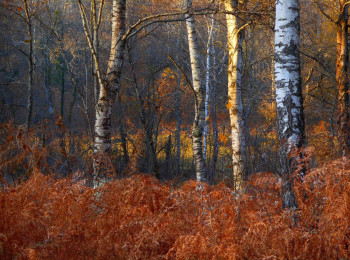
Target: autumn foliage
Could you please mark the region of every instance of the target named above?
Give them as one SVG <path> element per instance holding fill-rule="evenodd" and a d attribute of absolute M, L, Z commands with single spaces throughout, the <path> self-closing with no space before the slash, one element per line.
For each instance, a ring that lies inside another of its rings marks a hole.
<path fill-rule="evenodd" d="M 223 184 L 212 186 L 204 184 L 199 185 L 193 181 L 186 182 L 181 188 L 176 188 L 169 184 L 163 184 L 151 176 L 138 175 L 108 183 L 98 190 L 87 187 L 73 178 L 57 179 L 34 172 L 28 181 L 16 186 L 3 188 L 0 193 L 0 259 L 12 259 L 16 257 L 20 259 L 232 259 L 236 258 L 265 259 L 281 258 L 286 259 L 337 259 L 350 257 L 350 160 L 340 159 L 310 172 L 303 183 L 295 186 L 300 209 L 297 213 L 297 224 L 292 220 L 295 213 L 282 210 L 280 195 L 280 179 L 271 174 L 263 173 L 254 175 L 241 194 L 234 194 L 231 188 Z"/>

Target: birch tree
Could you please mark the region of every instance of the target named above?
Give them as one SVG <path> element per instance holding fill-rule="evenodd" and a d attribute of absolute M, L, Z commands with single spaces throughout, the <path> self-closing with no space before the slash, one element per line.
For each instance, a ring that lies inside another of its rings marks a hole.
<path fill-rule="evenodd" d="M 195 21 L 193 15 L 185 14 L 188 38 L 189 49 L 191 65 L 192 77 L 192 81 L 195 97 L 195 116 L 192 129 L 192 143 L 193 155 L 195 164 L 196 172 L 196 177 L 197 181 L 206 181 L 206 168 L 205 161 L 203 155 L 203 149 L 202 145 L 203 141 L 203 134 L 205 119 L 205 89 L 203 84 L 201 84 L 200 75 L 200 70 L 199 55 L 197 38 L 195 30 Z M 184 6 L 185 10 L 189 10 L 192 6 L 192 0 L 184 0 Z"/>
<path fill-rule="evenodd" d="M 205 92 L 205 117 L 204 134 L 203 155 L 204 159 L 206 160 L 207 149 L 207 145 L 208 125 L 207 121 L 209 114 L 209 107 L 210 87 L 211 62 L 212 50 L 213 35 L 214 19 L 214 15 L 212 14 L 210 19 L 211 23 L 208 26 L 208 40 L 207 44 L 206 65 L 206 71 Z"/>
<path fill-rule="evenodd" d="M 102 170 L 105 166 L 106 160 L 104 157 L 108 157 L 111 150 L 111 121 L 112 107 L 121 84 L 121 72 L 124 59 L 125 41 L 125 22 L 126 0 L 113 0 L 112 17 L 112 32 L 110 52 L 107 68 L 106 78 L 102 78 L 100 70 L 99 61 L 92 40 L 93 38 L 87 24 L 87 17 L 84 8 L 80 0 L 78 0 L 85 33 L 93 57 L 100 89 L 95 112 L 95 121 L 94 130 L 95 134 L 94 141 L 94 154 L 93 165 L 95 178 L 102 177 Z"/>
<path fill-rule="evenodd" d="M 300 68 L 300 11 L 299 0 L 276 0 L 275 40 L 274 51 L 275 60 L 274 65 L 276 92 L 277 120 L 278 135 L 280 143 L 279 151 L 280 155 L 281 171 L 283 179 L 282 196 L 283 206 L 287 208 L 296 208 L 297 205 L 293 191 L 293 182 L 290 175 L 293 171 L 293 165 L 298 161 L 294 154 L 290 154 L 297 149 L 302 147 L 304 143 L 304 126 L 303 105 Z"/>
<path fill-rule="evenodd" d="M 226 14 L 227 25 L 228 51 L 228 102 L 227 106 L 229 110 L 231 128 L 232 148 L 232 163 L 233 175 L 235 183 L 235 188 L 238 189 L 245 173 L 245 161 L 246 163 L 245 152 L 244 123 L 242 95 L 242 37 L 241 30 L 242 30 L 239 19 L 237 16 L 230 14 Z M 237 10 L 239 2 L 238 0 L 225 0 L 225 8 L 227 12 L 233 12 Z"/>
<path fill-rule="evenodd" d="M 97 7 L 96 0 L 92 0 L 91 3 L 91 9 L 90 20 L 92 31 L 92 44 L 97 56 L 97 63 L 99 60 L 99 30 L 101 23 L 103 6 L 104 4 L 104 0 L 100 0 L 99 8 Z M 97 74 L 97 67 L 95 64 L 94 59 L 92 59 L 92 67 L 94 95 L 94 104 L 98 100 L 99 90 Z"/>

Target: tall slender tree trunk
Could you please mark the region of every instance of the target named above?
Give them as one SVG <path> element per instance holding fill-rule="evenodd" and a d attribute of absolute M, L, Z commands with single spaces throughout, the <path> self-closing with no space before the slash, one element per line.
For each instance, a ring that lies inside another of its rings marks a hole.
<path fill-rule="evenodd" d="M 99 94 L 99 88 L 97 76 L 97 71 L 94 59 L 92 59 L 92 67 L 93 73 L 92 71 L 93 79 L 93 95 L 94 105 L 97 102 Z M 99 58 L 98 51 L 98 35 L 97 30 L 94 25 L 93 36 L 93 46 L 96 51 L 97 59 Z"/>
<path fill-rule="evenodd" d="M 215 176 L 216 169 L 216 165 L 218 160 L 219 144 L 219 139 L 217 123 L 216 109 L 217 95 L 217 89 L 216 84 L 214 84 L 212 89 L 211 102 L 211 116 L 212 120 L 213 138 L 213 150 L 212 163 L 212 167 L 210 175 L 210 181 L 213 181 Z M 215 48 L 214 46 L 213 55 L 213 67 L 215 71 L 216 65 L 216 53 Z M 213 81 L 216 82 L 216 72 L 214 71 Z"/>
<path fill-rule="evenodd" d="M 274 64 L 276 92 L 277 120 L 278 135 L 280 143 L 280 155 L 281 171 L 283 179 L 282 196 L 283 206 L 286 208 L 296 208 L 297 206 L 293 190 L 293 181 L 290 174 L 296 169 L 295 165 L 301 157 L 292 153 L 303 146 L 305 137 L 304 126 L 303 105 L 300 66 L 300 11 L 299 0 L 276 0 L 275 47 L 274 51 L 275 59 Z"/>
<path fill-rule="evenodd" d="M 125 41 L 123 37 L 125 33 L 125 22 L 126 0 L 113 0 L 112 19 L 112 34 L 110 55 L 108 63 L 107 78 L 100 87 L 99 99 L 96 108 L 95 124 L 94 151 L 95 156 L 93 161 L 95 178 L 96 177 L 101 174 L 102 163 L 106 162 L 105 158 L 100 162 L 98 154 L 107 155 L 111 152 L 111 120 L 112 106 L 115 100 L 118 91 L 121 85 L 121 72 L 124 59 Z"/>
<path fill-rule="evenodd" d="M 338 92 L 338 137 L 341 151 L 343 156 L 349 155 L 350 145 L 350 141 L 349 102 L 349 77 L 347 73 L 349 68 L 349 59 L 348 36 L 348 5 L 345 6 L 346 0 L 340 0 L 340 18 L 337 24 L 337 54 L 336 73 L 336 77 Z"/>
<path fill-rule="evenodd" d="M 33 42 L 33 32 L 32 25 L 31 16 L 28 9 L 27 0 L 23 0 L 24 8 L 26 17 L 27 27 L 28 27 L 27 32 L 29 45 L 28 64 L 29 62 L 28 72 L 29 76 L 28 83 L 27 104 L 26 126 L 28 130 L 29 129 L 31 125 L 33 110 L 33 95 L 34 73 L 34 63 Z"/>
<path fill-rule="evenodd" d="M 180 110 L 181 102 L 181 73 L 182 72 L 178 71 L 178 78 L 176 94 L 175 112 L 176 114 L 176 157 L 175 162 L 176 160 L 176 175 L 179 175 L 180 173 L 181 152 L 181 108 Z"/>
<path fill-rule="evenodd" d="M 99 96 L 99 88 L 97 72 L 97 65 L 95 65 L 99 63 L 99 30 L 104 2 L 104 0 L 100 0 L 100 2 L 99 9 L 97 7 L 96 0 L 92 0 L 91 3 L 91 15 L 90 20 L 91 18 L 92 38 L 92 45 L 96 54 L 96 58 L 97 62 L 92 56 L 92 65 L 93 87 L 93 94 L 94 104 L 96 104 Z M 97 12 L 98 9 L 99 11 Z"/>
<path fill-rule="evenodd" d="M 175 165 L 176 171 L 175 173 L 178 177 L 180 174 L 181 152 L 181 100 L 181 87 L 182 75 L 180 69 L 177 68 L 177 72 L 178 76 L 176 94 L 175 98 L 176 98 L 175 106 L 176 126 L 176 132 L 175 136 L 176 140 L 176 157 L 175 161 L 176 167 Z M 180 38 L 181 32 L 181 28 L 179 31 L 179 36 L 177 45 L 177 60 L 179 60 L 179 55 L 181 51 L 181 36 Z"/>
<path fill-rule="evenodd" d="M 235 188 L 239 189 L 246 171 L 245 162 L 246 164 L 245 151 L 246 147 L 244 135 L 244 118 L 243 113 L 242 90 L 242 37 L 239 20 L 237 16 L 230 14 L 226 15 L 227 24 L 229 61 L 228 62 L 228 106 L 230 117 L 232 145 L 232 163 L 233 175 L 235 183 Z M 226 11 L 234 12 L 238 7 L 238 0 L 226 0 L 225 5 Z"/>
<path fill-rule="evenodd" d="M 193 15 L 186 15 L 186 22 L 187 28 L 189 49 L 191 64 L 192 78 L 193 86 L 195 94 L 195 116 L 192 131 L 192 146 L 196 172 L 196 177 L 197 181 L 206 181 L 206 168 L 205 161 L 203 155 L 203 150 L 202 143 L 205 118 L 205 89 L 203 84 L 201 84 L 200 75 L 200 71 L 199 56 L 197 38 L 195 30 L 195 21 Z M 192 7 L 192 0 L 185 0 L 185 9 L 188 10 Z"/>
<path fill-rule="evenodd" d="M 63 120 L 64 115 L 65 97 L 65 78 L 66 68 L 64 58 L 62 55 L 61 65 L 60 63 L 61 75 L 61 95 L 60 114 Z"/>
<path fill-rule="evenodd" d="M 212 49 L 213 32 L 214 20 L 214 15 L 212 15 L 211 18 L 211 23 L 208 27 L 208 32 L 207 55 L 206 71 L 205 92 L 205 117 L 204 128 L 203 155 L 205 161 L 207 157 L 207 147 L 208 125 L 207 121 L 209 114 L 209 106 L 210 86 L 211 63 Z"/>

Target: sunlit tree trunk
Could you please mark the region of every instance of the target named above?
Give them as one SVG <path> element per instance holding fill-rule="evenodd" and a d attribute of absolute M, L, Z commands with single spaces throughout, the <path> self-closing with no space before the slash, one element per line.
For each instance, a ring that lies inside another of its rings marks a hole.
<path fill-rule="evenodd" d="M 336 76 L 338 92 L 338 135 L 340 147 L 343 156 L 349 155 L 350 144 L 349 103 L 349 79 L 347 73 L 349 65 L 349 61 L 348 36 L 348 6 L 349 5 L 345 6 L 346 0 L 340 0 L 340 16 L 337 25 L 337 55 L 336 72 Z"/>
<path fill-rule="evenodd" d="M 195 164 L 196 174 L 197 181 L 206 181 L 206 168 L 205 161 L 203 157 L 203 150 L 202 143 L 205 118 L 205 89 L 203 84 L 201 84 L 200 75 L 200 71 L 199 56 L 197 38 L 195 30 L 195 21 L 193 15 L 186 15 L 186 20 L 188 39 L 190 58 L 191 64 L 192 78 L 193 86 L 195 94 L 195 116 L 192 131 L 192 143 L 193 155 Z M 185 9 L 188 10 L 192 7 L 192 0 L 184 0 Z"/>
<path fill-rule="evenodd" d="M 244 118 L 243 113 L 242 90 L 242 37 L 239 19 L 236 15 L 228 14 L 226 16 L 227 23 L 228 45 L 229 58 L 228 63 L 228 106 L 230 117 L 232 145 L 232 161 L 233 175 L 235 182 L 235 188 L 238 189 L 242 182 L 245 172 L 246 167 L 245 164 L 246 160 L 245 155 L 245 147 L 246 147 L 244 135 Z M 237 10 L 238 6 L 238 0 L 227 0 L 225 3 L 225 10 L 231 12 Z"/>
<path fill-rule="evenodd" d="M 111 150 L 111 119 L 112 107 L 121 84 L 121 74 L 124 57 L 125 41 L 123 37 L 125 33 L 125 18 L 126 0 L 113 0 L 112 19 L 112 32 L 110 56 L 108 61 L 107 78 L 100 87 L 99 99 L 96 108 L 96 113 L 95 121 L 94 154 L 96 155 L 101 154 L 109 154 Z M 101 161 L 95 158 L 94 163 L 94 170 L 95 176 L 100 174 Z M 98 156 L 94 157 L 98 159 Z"/>
<path fill-rule="evenodd" d="M 280 153 L 281 171 L 283 179 L 282 196 L 283 206 L 287 208 L 296 208 L 297 206 L 293 190 L 293 182 L 291 178 L 291 174 L 295 169 L 294 164 L 298 163 L 299 155 L 292 153 L 304 145 L 304 128 L 303 105 L 301 80 L 300 69 L 300 45 L 299 41 L 300 35 L 300 11 L 299 0 L 276 0 L 275 47 L 274 45 L 275 66 L 274 64 L 276 92 L 277 118 L 278 135 L 280 143 Z"/>

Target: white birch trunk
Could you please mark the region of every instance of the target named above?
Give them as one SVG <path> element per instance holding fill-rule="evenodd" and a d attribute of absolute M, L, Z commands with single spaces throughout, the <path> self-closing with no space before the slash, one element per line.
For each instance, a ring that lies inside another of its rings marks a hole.
<path fill-rule="evenodd" d="M 284 207 L 289 208 L 293 208 L 297 207 L 293 191 L 293 183 L 289 176 L 293 170 L 292 164 L 297 162 L 298 158 L 291 158 L 289 154 L 296 149 L 302 147 L 304 140 L 304 127 L 303 106 L 301 82 L 300 67 L 300 40 L 300 11 L 299 0 L 276 0 L 275 46 L 274 52 L 275 56 L 275 63 L 274 67 L 275 73 L 277 120 L 278 134 L 280 142 L 280 158 L 282 169 L 283 180 L 282 199 Z"/>
<path fill-rule="evenodd" d="M 233 175 L 235 183 L 235 188 L 239 189 L 245 174 L 246 165 L 245 164 L 246 160 L 245 156 L 245 152 L 244 123 L 242 93 L 242 39 L 240 31 L 240 24 L 238 18 L 232 14 L 227 14 L 226 17 L 227 22 L 228 46 L 229 57 L 228 66 L 228 105 L 230 117 L 232 145 L 232 163 Z M 237 10 L 238 6 L 238 0 L 227 0 L 225 3 L 225 10 L 231 12 Z"/>
<path fill-rule="evenodd" d="M 195 29 L 195 23 L 193 15 L 186 15 L 186 22 L 187 28 L 189 49 L 191 64 L 192 78 L 193 86 L 195 93 L 195 117 L 193 125 L 192 134 L 192 143 L 193 155 L 195 164 L 196 172 L 196 177 L 197 181 L 206 181 L 206 168 L 205 161 L 203 157 L 203 149 L 202 144 L 205 116 L 204 112 L 205 108 L 205 89 L 201 83 L 200 76 L 200 70 L 198 46 L 196 34 Z M 192 0 L 185 0 L 185 5 L 186 11 L 192 7 Z"/>
<path fill-rule="evenodd" d="M 96 108 L 95 128 L 94 149 L 94 170 L 95 178 L 99 177 L 105 167 L 108 167 L 108 160 L 111 149 L 111 120 L 112 106 L 114 102 L 121 83 L 121 71 L 124 58 L 125 42 L 123 38 L 125 31 L 125 16 L 126 0 L 113 0 L 112 21 L 112 35 L 110 55 L 108 63 L 107 76 L 106 82 L 100 85 L 100 90 L 98 102 Z"/>
<path fill-rule="evenodd" d="M 209 113 L 209 106 L 210 86 L 210 75 L 211 65 L 212 47 L 213 31 L 214 21 L 214 17 L 212 14 L 211 19 L 211 25 L 208 26 L 208 33 L 207 54 L 206 73 L 205 94 L 205 114 L 204 131 L 203 152 L 203 156 L 204 160 L 206 160 L 207 150 L 207 141 L 208 129 L 208 125 L 207 121 Z"/>

